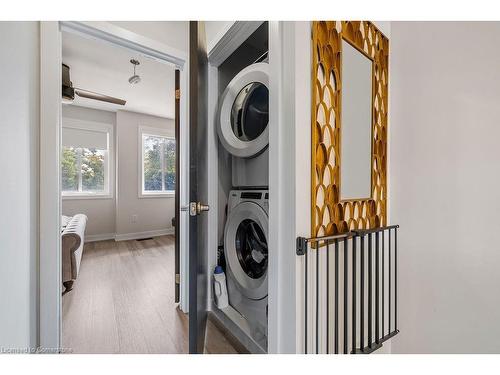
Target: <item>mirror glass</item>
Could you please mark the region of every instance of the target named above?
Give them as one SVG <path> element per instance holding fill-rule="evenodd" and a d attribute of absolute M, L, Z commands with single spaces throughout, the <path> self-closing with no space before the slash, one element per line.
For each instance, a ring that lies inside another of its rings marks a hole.
<path fill-rule="evenodd" d="M 371 198 L 371 160 L 372 130 L 372 61 L 346 41 L 342 40 L 342 81 L 341 116 L 341 165 L 340 194 L 341 200 Z"/>
<path fill-rule="evenodd" d="M 231 112 L 231 123 L 233 131 L 237 138 L 243 141 L 252 141 L 262 134 L 268 124 L 269 112 L 269 95 L 268 88 L 263 84 L 259 82 L 254 82 L 245 86 L 238 94 L 233 104 Z"/>

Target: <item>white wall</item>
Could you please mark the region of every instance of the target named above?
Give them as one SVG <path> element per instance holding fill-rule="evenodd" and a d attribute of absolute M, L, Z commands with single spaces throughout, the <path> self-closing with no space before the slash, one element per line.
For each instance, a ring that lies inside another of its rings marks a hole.
<path fill-rule="evenodd" d="M 185 21 L 111 21 L 110 23 L 128 30 L 135 33 L 159 42 L 171 47 L 178 49 L 178 50 L 187 52 L 188 48 L 189 22 Z"/>
<path fill-rule="evenodd" d="M 309 237 L 311 233 L 311 188 L 310 184 L 311 178 L 311 85 L 310 75 L 302 73 L 311 71 L 311 56 L 301 52 L 311 50 L 311 22 L 294 22 L 295 52 L 294 69 L 295 111 L 294 115 L 295 131 L 295 142 L 294 146 L 295 152 L 294 170 L 295 180 L 295 228 L 296 236 Z M 296 347 L 298 352 L 303 351 L 303 325 L 304 313 L 302 304 L 304 280 L 303 276 L 304 258 L 296 257 L 296 288 L 297 292 L 296 327 Z M 391 38 L 391 22 L 385 21 L 375 21 L 374 23 L 386 37 Z M 391 341 L 387 341 L 378 352 L 391 353 Z M 391 167 L 388 162 L 388 169 Z M 390 213 L 388 217 L 390 223 Z"/>
<path fill-rule="evenodd" d="M 86 237 L 94 236 L 96 237 L 115 233 L 115 200 L 116 194 L 112 190 L 112 198 L 98 199 L 76 199 L 67 197 L 63 198 L 62 205 L 62 214 L 70 216 L 80 213 L 87 215 L 88 219 L 86 230 Z M 75 119 L 85 121 L 109 124 L 113 126 L 116 134 L 115 124 L 116 120 L 116 114 L 112 112 L 81 107 L 70 105 L 62 105 L 62 122 L 64 127 L 65 119 Z M 113 189 L 115 185 L 113 181 L 109 187 Z"/>
<path fill-rule="evenodd" d="M 0 90 L 0 156 L 2 172 L 2 181 L 0 185 L 0 206 L 2 210 L 0 217 L 0 347 L 7 348 L 35 347 L 37 339 L 37 301 L 36 297 L 37 285 L 38 201 L 38 138 L 39 116 L 39 22 L 0 22 L 0 60 L 5 73 Z"/>
<path fill-rule="evenodd" d="M 139 167 L 138 130 L 140 126 L 165 129 L 175 135 L 174 123 L 173 119 L 168 119 L 119 110 L 116 115 L 116 130 L 118 147 L 116 160 L 118 164 L 117 173 L 117 181 L 116 230 L 117 237 L 127 234 L 170 229 L 173 234 L 172 221 L 175 209 L 175 196 L 155 198 L 151 197 L 145 198 L 139 198 Z M 137 223 L 132 223 L 132 215 L 137 215 Z"/>
<path fill-rule="evenodd" d="M 500 190 L 499 162 L 500 114 L 500 52 L 497 47 L 500 43 L 500 23 L 446 22 L 396 22 L 392 24 L 391 67 L 391 201 L 392 221 L 401 225 L 399 260 L 400 333 L 393 341 L 393 353 L 445 353 L 500 352 L 500 295 L 497 290 L 500 283 L 500 254 L 498 244 L 500 201 L 497 197 Z"/>

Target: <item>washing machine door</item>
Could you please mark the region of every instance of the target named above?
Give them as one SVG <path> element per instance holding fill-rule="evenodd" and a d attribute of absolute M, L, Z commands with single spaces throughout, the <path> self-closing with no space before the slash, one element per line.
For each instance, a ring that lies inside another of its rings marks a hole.
<path fill-rule="evenodd" d="M 250 201 L 246 201 L 239 204 L 232 210 L 228 218 L 225 230 L 225 252 L 228 263 L 228 269 L 242 294 L 251 299 L 258 300 L 266 297 L 268 293 L 268 283 L 267 279 L 268 261 L 268 216 L 261 206 Z"/>
<path fill-rule="evenodd" d="M 258 155 L 267 147 L 269 139 L 268 123 L 269 119 L 269 80 L 267 63 L 256 63 L 247 67 L 237 74 L 228 85 L 221 97 L 219 108 L 218 124 L 217 128 L 220 141 L 227 151 L 237 157 L 248 158 Z"/>

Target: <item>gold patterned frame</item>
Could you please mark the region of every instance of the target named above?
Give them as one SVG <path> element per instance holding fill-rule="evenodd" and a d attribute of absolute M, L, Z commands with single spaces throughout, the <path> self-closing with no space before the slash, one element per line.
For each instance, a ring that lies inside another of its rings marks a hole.
<path fill-rule="evenodd" d="M 370 21 L 314 21 L 312 27 L 313 50 L 312 73 L 312 201 L 311 236 L 316 237 L 344 233 L 350 230 L 375 228 L 386 225 L 387 189 L 387 126 L 388 104 L 388 71 L 389 41 Z M 372 72 L 372 148 L 371 197 L 364 199 L 340 200 L 341 133 L 342 47 L 342 38 L 362 52 L 373 61 Z"/>

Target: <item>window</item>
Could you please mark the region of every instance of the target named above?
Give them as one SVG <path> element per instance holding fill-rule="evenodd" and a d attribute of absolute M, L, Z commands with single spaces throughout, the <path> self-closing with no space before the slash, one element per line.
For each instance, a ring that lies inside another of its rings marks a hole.
<path fill-rule="evenodd" d="M 62 190 L 63 198 L 110 197 L 110 147 L 111 143 L 112 127 L 106 124 L 100 126 L 83 122 L 78 122 L 71 120 L 64 120 L 62 135 L 62 153 L 61 158 Z"/>
<path fill-rule="evenodd" d="M 173 195 L 175 192 L 175 162 L 176 146 L 175 139 L 165 134 L 165 132 L 159 129 L 154 129 L 140 128 L 141 154 L 141 158 L 142 178 L 140 192 L 140 196 L 144 197 L 148 196 L 167 195 Z"/>

